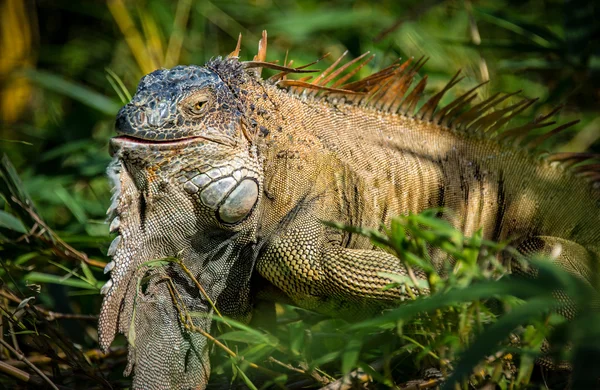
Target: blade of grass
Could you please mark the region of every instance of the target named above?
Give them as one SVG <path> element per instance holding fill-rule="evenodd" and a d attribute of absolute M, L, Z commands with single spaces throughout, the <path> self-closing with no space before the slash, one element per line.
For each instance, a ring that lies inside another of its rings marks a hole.
<path fill-rule="evenodd" d="M 28 69 L 24 73 L 27 78 L 41 86 L 49 90 L 62 94 L 80 102 L 105 114 L 111 116 L 115 116 L 121 106 L 111 99 L 103 95 L 88 88 L 45 71 Z"/>
<path fill-rule="evenodd" d="M 126 103 L 132 99 L 132 95 L 131 94 L 125 86 L 120 77 L 113 71 L 109 68 L 105 68 L 106 73 L 107 72 L 120 88 L 121 93 L 125 96 L 126 100 L 123 102 Z"/>
<path fill-rule="evenodd" d="M 144 7 L 136 6 L 139 18 L 141 22 L 143 34 L 145 38 L 145 44 L 146 50 L 150 58 L 158 64 L 164 67 L 164 55 L 162 37 L 152 14 Z"/>
<path fill-rule="evenodd" d="M 63 277 L 56 275 L 48 274 L 37 272 L 32 272 L 24 276 L 24 280 L 29 282 L 42 283 L 49 283 L 84 289 L 91 290 L 99 290 L 102 284 L 100 281 L 95 287 L 84 281 L 75 279 L 63 279 Z"/>
<path fill-rule="evenodd" d="M 350 327 L 351 330 L 366 329 L 379 326 L 390 327 L 394 327 L 397 321 L 406 321 L 420 313 L 429 312 L 436 309 L 461 302 L 467 302 L 490 298 L 499 295 L 515 295 L 521 297 L 533 296 L 546 294 L 550 295 L 551 291 L 536 284 L 535 281 L 514 279 L 507 279 L 505 280 L 490 282 L 485 282 L 470 286 L 467 288 L 454 290 L 446 293 L 437 294 L 430 297 L 426 297 L 406 304 L 396 309 L 390 311 L 378 317 L 355 324 Z"/>
<path fill-rule="evenodd" d="M 444 384 L 442 390 L 453 389 L 453 385 L 472 372 L 473 368 L 486 356 L 492 354 L 494 350 L 502 340 L 508 337 L 509 335 L 517 326 L 525 324 L 531 319 L 558 308 L 561 304 L 551 296 L 542 298 L 535 298 L 522 305 L 515 308 L 509 313 L 503 316 L 495 323 L 484 331 L 463 354 L 454 372 Z"/>
<path fill-rule="evenodd" d="M 24 225 L 21 220 L 10 214 L 4 211 L 0 210 L 0 227 L 4 227 L 11 230 L 15 231 L 19 233 L 25 233 L 27 232 Z"/>
<path fill-rule="evenodd" d="M 173 28 L 167 49 L 164 62 L 164 66 L 168 68 L 177 65 L 180 57 L 181 49 L 185 35 L 185 28 L 187 24 L 192 3 L 192 0 L 179 0 L 177 6 L 176 12 L 173 24 Z"/>
<path fill-rule="evenodd" d="M 128 10 L 122 0 L 108 0 L 107 5 L 110 12 L 118 26 L 121 32 L 142 73 L 147 74 L 160 67 L 149 55 L 142 36 L 135 25 Z"/>

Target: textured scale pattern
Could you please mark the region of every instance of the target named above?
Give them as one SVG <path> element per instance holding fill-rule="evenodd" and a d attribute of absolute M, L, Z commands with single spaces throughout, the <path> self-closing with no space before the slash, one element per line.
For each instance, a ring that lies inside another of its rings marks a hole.
<path fill-rule="evenodd" d="M 380 273 L 407 274 L 397 258 L 373 246 L 365 237 L 327 227 L 322 220 L 375 228 L 388 224 L 394 216 L 443 206 L 442 217 L 469 236 L 481 228 L 486 239 L 508 240 L 523 253 L 557 253 L 556 264 L 588 281 L 600 256 L 600 166 L 596 155 L 568 153 L 550 154 L 537 151 L 544 141 L 574 123 L 566 123 L 542 134 L 532 131 L 552 125 L 552 113 L 529 124 L 506 128 L 511 120 L 534 102 L 527 99 L 508 104 L 513 94 L 498 94 L 476 103 L 477 87 L 440 108 L 441 96 L 460 80 L 458 73 L 441 92 L 419 105 L 427 77 L 414 84 L 413 79 L 425 61 L 397 63 L 359 81 L 348 81 L 373 58 L 366 54 L 342 65 L 342 57 L 319 75 L 290 79 L 291 74 L 313 72 L 304 68 L 266 62 L 267 41 L 265 32 L 253 61 L 242 62 L 238 60 L 240 43 L 230 57 L 213 59 L 203 67 L 185 65 L 145 75 L 132 101 L 119 112 L 116 122 L 117 136 L 111 142 L 112 163 L 108 171 L 116 190 L 109 213 L 110 230 L 118 236 L 108 250 L 113 259 L 104 271 L 110 272 L 99 322 L 100 346 L 107 351 L 117 332 L 125 334 L 129 342 L 129 364 L 126 374 L 134 372 L 134 388 L 163 389 L 205 388 L 210 370 L 207 335 L 211 330 L 210 314 L 222 314 L 247 321 L 261 291 L 277 291 L 296 305 L 330 315 L 352 318 L 371 316 L 408 298 L 404 288 L 382 289 L 392 281 Z M 441 270 L 449 259 L 432 249 L 434 264 Z M 262 67 L 280 71 L 265 81 L 260 77 Z M 569 307 L 564 314 L 571 316 L 575 308 Z M 418 279 L 426 276 L 416 269 Z"/>

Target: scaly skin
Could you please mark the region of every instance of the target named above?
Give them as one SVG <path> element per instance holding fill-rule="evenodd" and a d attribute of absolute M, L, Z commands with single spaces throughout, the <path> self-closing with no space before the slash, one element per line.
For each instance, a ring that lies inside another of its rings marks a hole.
<path fill-rule="evenodd" d="M 555 261 L 569 271 L 591 280 L 590 266 L 600 255 L 600 217 L 597 191 L 586 181 L 547 159 L 539 158 L 522 147 L 513 147 L 481 131 L 468 131 L 458 125 L 449 127 L 384 107 L 391 99 L 364 105 L 341 100 L 335 93 L 327 98 L 286 91 L 258 77 L 234 58 L 209 62 L 205 67 L 188 66 L 154 72 L 143 79 L 132 101 L 120 111 L 116 124 L 118 136 L 110 142 L 115 162 L 109 172 L 117 185 L 113 228 L 120 233 L 112 252 L 111 281 L 106 287 L 99 327 L 101 347 L 107 350 L 117 331 L 126 334 L 130 342 L 129 370 L 135 369 L 134 388 L 204 388 L 208 379 L 209 367 L 206 337 L 181 325 L 181 308 L 208 314 L 211 305 L 178 264 L 144 267 L 144 262 L 175 256 L 191 271 L 223 314 L 247 320 L 252 307 L 250 280 L 256 272 L 300 306 L 334 316 L 372 315 L 405 299 L 401 289 L 383 289 L 391 280 L 378 275 L 382 272 L 404 274 L 405 270 L 396 257 L 375 248 L 366 238 L 325 227 L 323 219 L 374 228 L 387 224 L 393 216 L 435 207 L 445 207 L 444 217 L 468 236 L 481 227 L 485 238 L 512 241 L 522 252 L 547 251 L 560 243 L 562 250 Z M 210 320 L 194 317 L 192 325 L 210 333 Z"/>
<path fill-rule="evenodd" d="M 398 291 L 382 289 L 390 280 L 376 276 L 380 271 L 404 273 L 396 258 L 375 249 L 365 238 L 333 231 L 322 224 L 320 220 L 340 221 L 350 225 L 377 228 L 382 223 L 388 226 L 392 216 L 438 207 L 448 209 L 443 217 L 468 236 L 481 228 L 484 237 L 495 241 L 508 240 L 525 252 L 547 250 L 559 242 L 563 247 L 557 263 L 575 274 L 591 279 L 590 263 L 600 255 L 600 215 L 597 196 L 588 183 L 521 150 L 514 150 L 488 138 L 452 131 L 404 116 L 346 105 L 334 105 L 321 101 L 305 101 L 273 88 L 269 101 L 265 102 L 265 110 L 273 112 L 272 100 L 280 113 L 295 113 L 271 121 L 284 124 L 281 132 L 271 132 L 265 150 L 265 193 L 274 195 L 263 200 L 262 215 L 268 226 L 276 226 L 283 217 L 302 204 L 302 209 L 284 229 L 278 228 L 256 266 L 257 271 L 287 294 L 298 305 L 332 315 L 341 315 L 339 307 L 343 302 L 373 298 L 377 301 L 398 299 Z M 353 317 L 371 304 L 369 300 L 360 305 L 351 303 L 347 317 Z M 311 248 L 312 254 L 291 256 L 289 250 Z M 301 129 L 317 131 L 301 131 L 297 124 L 311 123 Z"/>

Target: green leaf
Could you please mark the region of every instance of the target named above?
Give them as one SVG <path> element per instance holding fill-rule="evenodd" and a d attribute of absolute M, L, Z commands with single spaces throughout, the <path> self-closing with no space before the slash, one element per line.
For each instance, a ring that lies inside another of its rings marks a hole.
<path fill-rule="evenodd" d="M 355 368 L 358 360 L 359 355 L 362 345 L 362 340 L 356 337 L 352 337 L 347 343 L 342 354 L 342 371 L 344 374 L 348 373 Z"/>
<path fill-rule="evenodd" d="M 38 332 L 31 330 L 24 330 L 22 331 L 17 331 L 11 332 L 11 334 L 18 335 L 36 334 L 38 334 Z"/>
<path fill-rule="evenodd" d="M 258 362 L 264 360 L 267 356 L 271 356 L 274 350 L 274 346 L 266 344 L 257 344 L 255 345 L 251 345 L 247 348 L 239 352 L 239 356 L 243 358 L 243 360 L 241 363 L 241 367 L 245 370 L 248 366 L 248 362 Z"/>
<path fill-rule="evenodd" d="M 164 259 L 160 259 L 152 260 L 144 262 L 138 266 L 138 270 L 139 269 L 143 267 L 154 268 L 158 268 L 163 267 L 171 263 L 175 263 L 179 262 L 179 260 L 175 258 L 162 258 Z"/>
<path fill-rule="evenodd" d="M 322 7 L 318 12 L 312 12 L 305 10 L 299 9 L 295 12 L 287 14 L 285 18 L 280 18 L 272 20 L 266 27 L 269 32 L 280 33 L 284 33 L 291 38 L 300 41 L 307 35 L 312 33 L 316 33 L 321 31 L 345 29 L 351 28 L 359 23 L 362 25 L 380 26 L 389 24 L 393 22 L 393 18 L 385 10 L 369 7 L 364 7 L 361 9 L 347 9 L 326 7 Z"/>
<path fill-rule="evenodd" d="M 19 233 L 26 233 L 27 231 L 24 225 L 21 220 L 10 214 L 4 211 L 0 210 L 0 226 L 15 231 Z"/>
<path fill-rule="evenodd" d="M 8 201 L 11 195 L 15 196 L 18 200 L 24 204 L 31 205 L 32 202 L 28 194 L 25 192 L 23 184 L 15 169 L 7 155 L 3 154 L 0 167 L 4 185 L 7 187 L 3 189 L 3 194 Z"/>
<path fill-rule="evenodd" d="M 79 223 L 84 224 L 87 222 L 87 216 L 85 211 L 81 205 L 74 199 L 70 192 L 65 189 L 62 185 L 58 185 L 55 189 L 55 193 L 65 206 L 75 217 Z"/>
<path fill-rule="evenodd" d="M 248 332 L 250 331 L 241 330 L 239 331 L 232 331 L 221 334 L 217 339 L 239 342 L 247 343 L 252 344 L 259 344 L 276 345 L 278 340 L 256 331 Z"/>
<path fill-rule="evenodd" d="M 473 343 L 463 354 L 455 370 L 451 376 L 444 384 L 443 389 L 452 389 L 453 385 L 472 372 L 473 368 L 486 356 L 492 354 L 500 342 L 508 337 L 508 336 L 517 326 L 525 324 L 532 319 L 550 311 L 557 309 L 561 304 L 554 297 L 550 296 L 549 297 L 535 298 L 522 305 L 515 308 L 509 313 L 503 316 L 495 323 L 482 332 Z"/>
<path fill-rule="evenodd" d="M 249 389 L 254 390 L 258 390 L 257 388 L 244 372 L 238 365 L 234 363 L 233 366 L 235 369 L 236 374 L 238 374 L 242 379 L 245 384 Z"/>
<path fill-rule="evenodd" d="M 424 289 L 428 289 L 429 287 L 428 281 L 423 279 L 416 279 L 417 285 L 416 286 L 412 279 L 408 276 L 385 272 L 380 272 L 376 275 L 383 277 L 388 278 L 397 284 L 403 285 L 404 284 L 410 287 L 417 287 Z"/>
<path fill-rule="evenodd" d="M 554 47 L 563 40 L 550 31 L 551 30 L 535 27 L 531 24 L 527 24 L 515 19 L 511 19 L 500 11 L 490 10 L 485 10 L 481 8 L 476 8 L 477 15 L 483 19 L 500 27 L 525 37 L 540 46 L 546 48 Z"/>
<path fill-rule="evenodd" d="M 28 282 L 41 283 L 49 283 L 79 288 L 90 290 L 97 290 L 102 286 L 102 281 L 95 285 L 91 285 L 91 284 L 81 280 L 73 278 L 66 278 L 62 276 L 55 275 L 36 272 L 32 272 L 24 276 L 24 280 Z"/>
<path fill-rule="evenodd" d="M 339 357 L 341 353 L 341 351 L 334 351 L 321 355 L 319 358 L 315 359 L 311 362 L 311 366 L 319 366 L 333 361 Z"/>
<path fill-rule="evenodd" d="M 305 338 L 305 323 L 301 321 L 295 321 L 287 324 L 289 336 L 289 347 L 292 353 L 299 355 L 304 348 Z"/>
<path fill-rule="evenodd" d="M 26 253 L 19 256 L 15 259 L 14 264 L 19 265 L 23 265 L 30 260 L 35 258 L 35 257 L 39 256 L 39 253 L 37 252 L 28 252 L 30 253 Z"/>
<path fill-rule="evenodd" d="M 85 276 L 86 280 L 87 280 L 94 284 L 97 284 L 97 280 L 93 274 L 89 267 L 85 262 L 81 262 L 80 265 Z"/>
<path fill-rule="evenodd" d="M 388 312 L 378 317 L 352 325 L 349 329 L 366 329 L 381 326 L 390 328 L 395 326 L 397 321 L 406 321 L 421 313 L 427 312 L 456 303 L 473 301 L 490 298 L 499 295 L 511 295 L 525 297 L 539 295 L 551 295 L 551 290 L 542 287 L 534 281 L 512 278 L 507 278 L 503 280 L 495 281 L 483 282 L 460 289 L 458 289 L 447 292 L 435 294 L 429 297 L 423 297 Z"/>
<path fill-rule="evenodd" d="M 262 334 L 259 330 L 254 329 L 247 325 L 241 322 L 234 320 L 230 318 L 225 318 L 215 317 L 214 319 L 215 321 L 224 323 L 230 325 L 231 327 L 251 333 L 255 333 L 259 335 L 263 335 Z"/>
<path fill-rule="evenodd" d="M 114 101 L 99 93 L 94 91 L 87 87 L 78 84 L 51 73 L 39 70 L 28 69 L 24 73 L 27 78 L 45 88 L 72 98 L 111 117 L 117 114 L 118 110 L 120 109 L 120 105 Z"/>
<path fill-rule="evenodd" d="M 132 100 L 132 96 L 128 90 L 125 86 L 120 77 L 113 71 L 109 68 L 104 68 L 107 73 L 107 78 L 113 88 L 120 98 L 122 103 L 125 104 Z"/>

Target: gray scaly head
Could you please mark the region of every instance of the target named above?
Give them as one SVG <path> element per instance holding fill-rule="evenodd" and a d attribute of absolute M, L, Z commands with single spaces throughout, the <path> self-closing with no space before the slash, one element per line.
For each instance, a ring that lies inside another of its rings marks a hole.
<path fill-rule="evenodd" d="M 129 364 L 125 374 L 134 371 L 134 388 L 204 388 L 210 372 L 207 341 L 202 332 L 209 333 L 211 322 L 207 315 L 214 313 L 211 301 L 225 314 L 245 314 L 248 309 L 248 285 L 253 266 L 252 248 L 255 243 L 262 184 L 258 157 L 244 126 L 246 118 L 239 94 L 239 84 L 253 81 L 237 59 L 216 59 L 204 67 L 186 66 L 158 70 L 142 78 L 133 100 L 120 110 L 116 122 L 117 135 L 110 144 L 113 161 L 107 172 L 116 187 L 110 212 L 111 231 L 118 233 L 109 250 L 112 260 L 105 271 L 112 275 L 102 291 L 105 295 L 99 321 L 99 338 L 102 349 L 107 351 L 117 332 L 126 334 L 129 344 Z M 180 259 L 185 268 L 173 261 L 153 261 L 168 258 Z M 208 296 L 197 287 L 195 277 Z M 207 316 L 189 315 L 193 311 Z M 191 331 L 192 326 L 202 331 Z"/>

